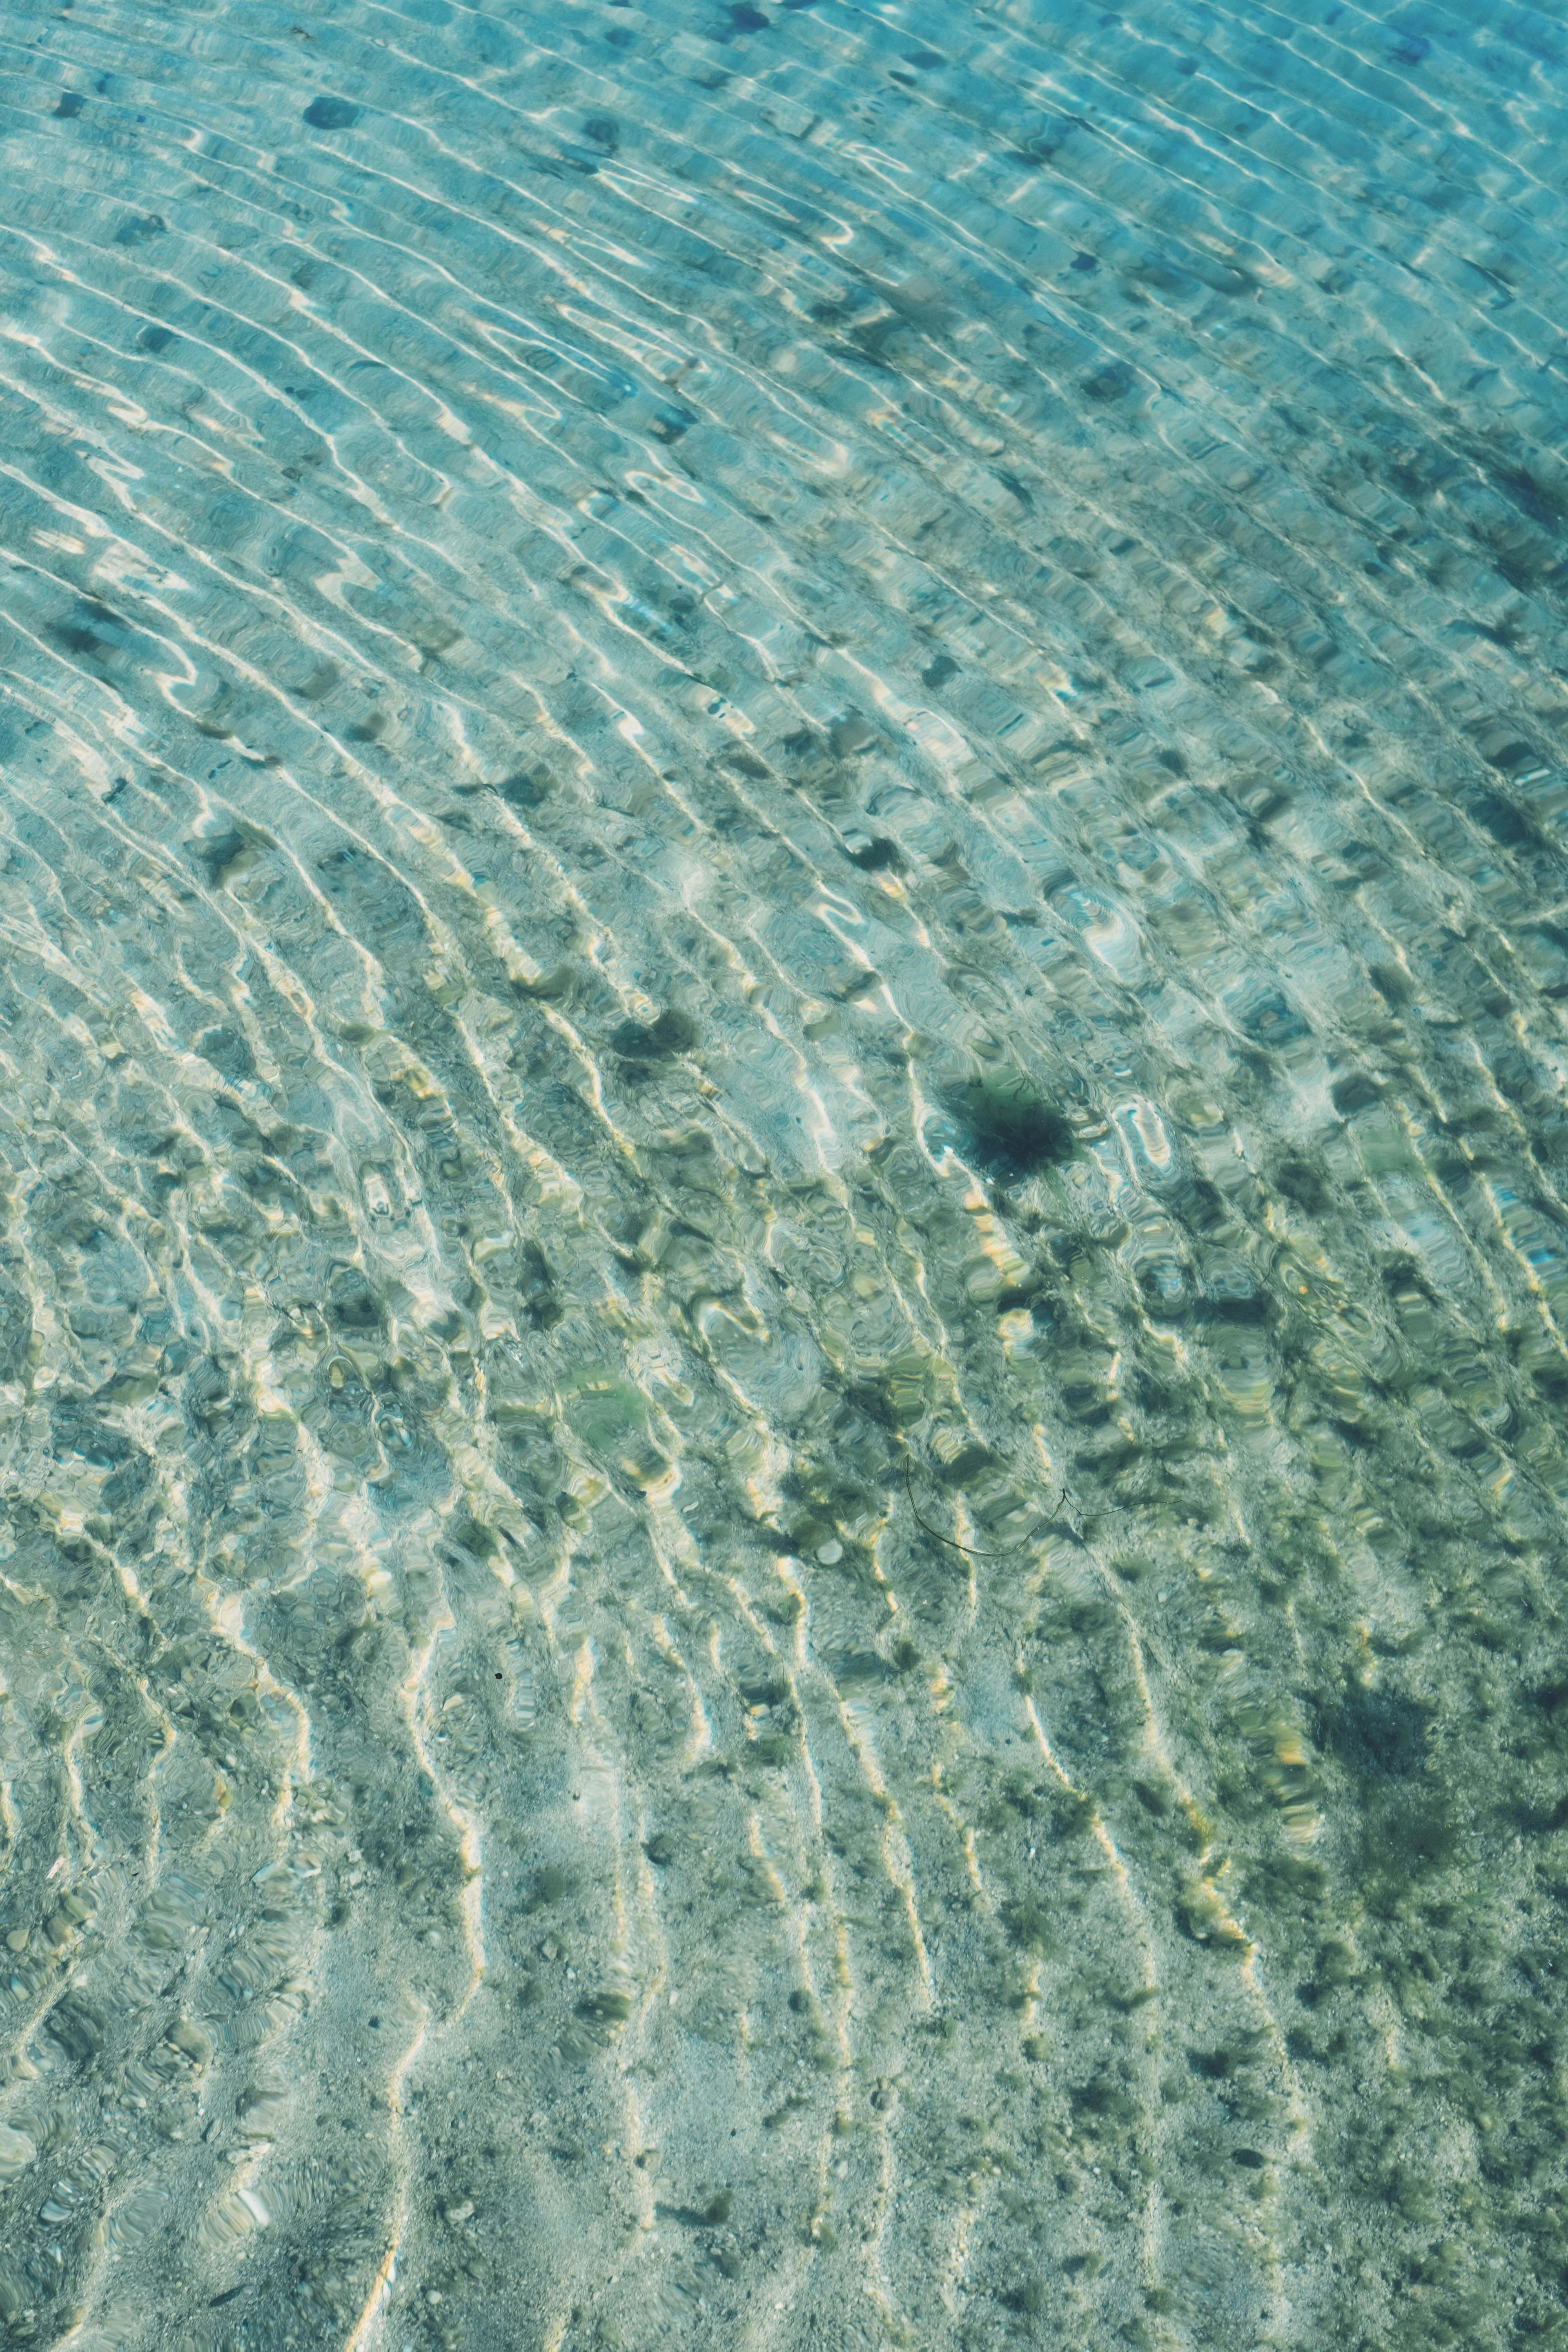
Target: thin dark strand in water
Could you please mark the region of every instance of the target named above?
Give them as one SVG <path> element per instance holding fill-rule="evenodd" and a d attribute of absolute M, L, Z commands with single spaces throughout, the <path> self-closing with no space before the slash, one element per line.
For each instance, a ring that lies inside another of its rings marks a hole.
<path fill-rule="evenodd" d="M 998 1551 L 979 1549 L 961 1544 L 941 1534 L 921 1514 L 914 1499 L 910 1460 L 907 1454 L 904 1458 L 906 1483 L 911 1512 L 922 1528 L 940 1543 L 972 1557 L 995 1559 L 1014 1556 L 1034 1539 L 1032 1535 L 1026 1536 L 1016 1544 Z M 1050 1517 L 1054 1520 L 1066 1496 L 1065 1486 L 1059 1491 L 1057 1503 Z"/>

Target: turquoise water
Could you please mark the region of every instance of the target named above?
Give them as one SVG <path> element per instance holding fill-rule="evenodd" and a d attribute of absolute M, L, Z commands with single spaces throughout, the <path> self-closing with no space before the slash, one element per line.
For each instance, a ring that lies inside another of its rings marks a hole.
<path fill-rule="evenodd" d="M 0 21 L 0 2335 L 61 2352 L 591 2352 L 599 2346 L 1352 2351 L 1564 2343 L 1567 1272 L 1568 582 L 1563 278 L 1568 30 L 1531 8 L 800 5 L 16 5 Z"/>

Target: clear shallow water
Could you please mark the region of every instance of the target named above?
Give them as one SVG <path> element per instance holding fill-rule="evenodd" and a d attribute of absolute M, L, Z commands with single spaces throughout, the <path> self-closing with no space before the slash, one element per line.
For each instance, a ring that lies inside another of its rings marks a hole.
<path fill-rule="evenodd" d="M 3 28 L 4 1055 L 4 1802 L 0 2310 L 7 2343 L 106 2347 L 1374 2346 L 1555 2343 L 1562 2338 L 1564 1346 L 1564 688 L 1562 252 L 1568 36 L 1529 8 L 1357 10 L 459 7 L 11 9 Z"/>

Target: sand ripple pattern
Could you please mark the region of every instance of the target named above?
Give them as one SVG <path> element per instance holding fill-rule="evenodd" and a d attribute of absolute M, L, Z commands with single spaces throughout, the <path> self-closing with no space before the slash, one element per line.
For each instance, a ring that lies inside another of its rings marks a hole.
<path fill-rule="evenodd" d="M 1530 5 L 984 5 L 313 0 L 298 17 L 254 0 L 15 0 L 0 26 L 0 2335 L 63 2352 L 593 2352 L 593 2347 L 1492 2347 L 1563 2343 L 1568 1311 L 1568 583 L 1563 307 L 1568 34 Z"/>

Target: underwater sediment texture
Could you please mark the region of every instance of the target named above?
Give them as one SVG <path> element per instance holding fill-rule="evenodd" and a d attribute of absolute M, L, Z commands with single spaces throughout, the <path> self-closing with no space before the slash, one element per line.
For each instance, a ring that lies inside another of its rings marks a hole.
<path fill-rule="evenodd" d="M 1568 1901 L 1563 1008 L 1568 982 L 1563 275 L 1568 37 L 1529 6 L 935 6 L 194 5 L 13 5 L 0 26 L 0 803 L 4 1874 L 0 1878 L 0 2329 L 7 2345 L 384 2352 L 670 2347 L 1492 2347 L 1564 2341 L 1563 1906 Z"/>

